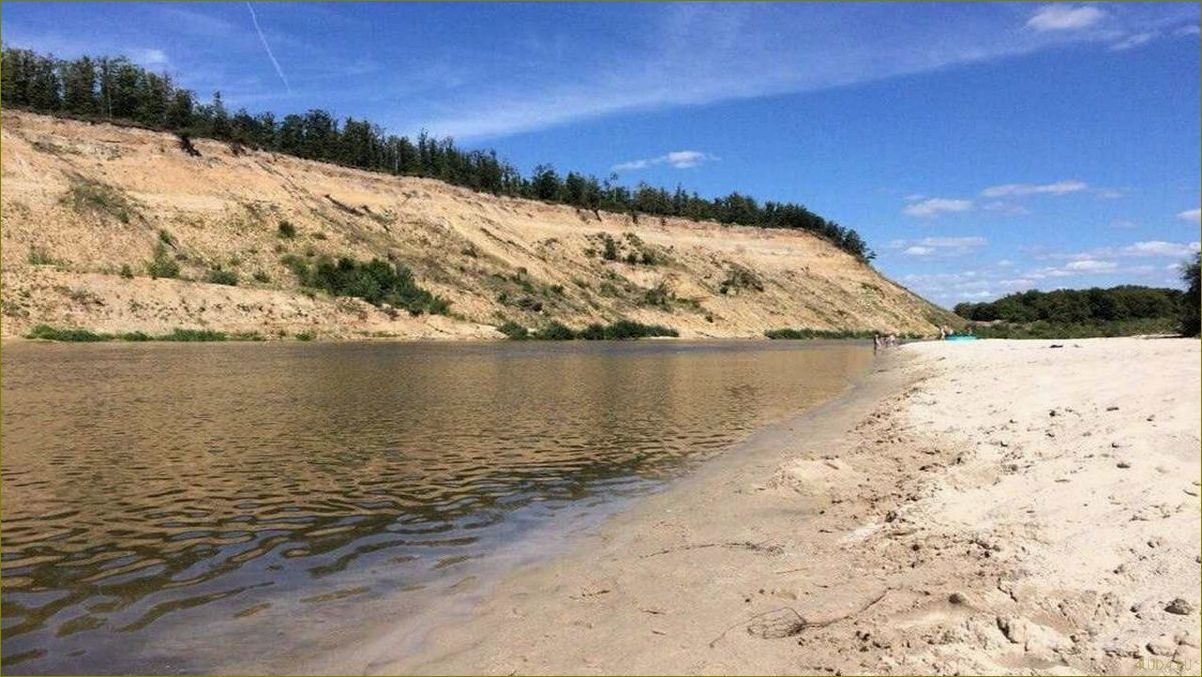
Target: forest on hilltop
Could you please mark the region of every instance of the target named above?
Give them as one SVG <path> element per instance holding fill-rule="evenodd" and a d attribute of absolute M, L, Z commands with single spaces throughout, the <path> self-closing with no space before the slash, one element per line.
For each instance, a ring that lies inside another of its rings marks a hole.
<path fill-rule="evenodd" d="M 341 122 L 328 111 L 317 109 L 278 117 L 270 111 L 253 115 L 243 108 L 231 113 L 217 91 L 208 102 L 202 102 L 193 91 L 176 85 L 170 75 L 151 72 L 123 57 L 83 57 L 68 61 L 25 49 L 5 48 L 2 53 L 0 90 L 3 106 L 87 120 L 99 120 L 174 132 L 180 135 L 182 148 L 194 152 L 188 140 L 191 136 L 211 138 L 243 146 L 378 172 L 433 178 L 482 192 L 565 204 L 588 210 L 670 217 L 770 228 L 798 229 L 820 236 L 861 260 L 870 261 L 875 255 L 856 231 L 824 218 L 793 202 L 761 201 L 738 192 L 708 200 L 679 186 L 673 191 L 643 183 L 632 188 L 619 184 L 617 174 L 605 179 L 572 171 L 563 176 L 551 165 L 538 165 L 527 177 L 493 151 L 460 149 L 451 138 L 435 138 L 423 132 L 414 139 L 387 133 L 378 124 L 348 117 Z"/>
<path fill-rule="evenodd" d="M 1179 314 L 1184 292 L 1170 288 L 1159 288 L 1131 285 L 1123 285 L 1110 288 L 1092 288 L 1083 290 L 1063 289 L 1047 292 L 1033 290 L 1011 294 L 991 302 L 957 304 L 954 309 L 955 314 L 970 320 L 981 321 L 1032 322 L 1037 321 L 1068 322 L 1114 321 L 1134 319 L 1173 318 Z"/>
<path fill-rule="evenodd" d="M 997 338 L 1078 338 L 1179 332 L 1190 337 L 1198 335 L 1198 260 L 1196 255 L 1182 270 L 1188 290 L 1127 285 L 1079 290 L 1063 289 L 1046 292 L 1033 290 L 1011 294 L 991 302 L 957 304 L 953 311 L 961 317 L 979 323 L 974 329 L 977 336 Z"/>

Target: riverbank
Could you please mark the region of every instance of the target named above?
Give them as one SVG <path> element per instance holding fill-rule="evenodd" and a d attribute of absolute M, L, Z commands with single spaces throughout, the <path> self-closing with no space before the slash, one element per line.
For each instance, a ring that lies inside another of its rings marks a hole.
<path fill-rule="evenodd" d="M 191 141 L 199 157 L 183 150 L 174 134 L 63 119 L 5 109 L 2 123 L 4 242 L 0 281 L 1 337 L 23 336 L 39 324 L 104 334 L 139 333 L 153 336 L 192 326 L 225 333 L 257 332 L 265 337 L 311 335 L 320 340 L 388 338 L 444 340 L 502 338 L 497 328 L 510 322 L 535 331 L 556 321 L 575 330 L 622 320 L 668 326 L 690 339 L 758 337 L 787 320 L 800 326 L 829 330 L 854 327 L 890 333 L 935 334 L 940 326 L 961 326 L 962 320 L 920 298 L 824 238 L 807 232 L 583 210 L 564 205 L 484 194 L 431 179 L 383 175 L 201 139 Z M 365 288 L 349 281 L 373 279 Z"/>
<path fill-rule="evenodd" d="M 511 575 L 476 607 L 449 614 L 433 627 L 406 625 L 301 667 L 304 672 L 431 673 L 943 673 L 1090 672 L 1163 674 L 1198 670 L 1199 490 L 1199 342 L 1173 339 L 1102 339 L 1094 340 L 912 344 L 884 356 L 867 382 L 834 403 L 759 433 L 670 489 L 613 518 L 566 555 Z"/>

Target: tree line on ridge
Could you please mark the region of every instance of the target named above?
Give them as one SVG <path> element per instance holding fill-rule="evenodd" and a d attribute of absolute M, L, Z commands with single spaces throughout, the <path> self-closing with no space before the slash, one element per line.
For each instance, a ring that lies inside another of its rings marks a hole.
<path fill-rule="evenodd" d="M 709 200 L 678 186 L 674 191 L 641 183 L 632 188 L 619 184 L 617 174 L 603 180 L 574 171 L 562 176 L 552 165 L 537 165 L 528 177 L 490 150 L 468 150 L 458 147 L 451 138 L 435 138 L 422 131 L 415 139 L 391 134 L 372 122 L 348 117 L 341 122 L 328 111 L 317 109 L 277 117 L 272 111 L 253 115 L 243 108 L 231 113 L 218 91 L 205 103 L 193 91 L 176 85 L 169 74 L 152 72 L 123 57 L 83 57 L 68 61 L 25 49 L 5 48 L 0 57 L 2 105 L 44 113 L 130 124 L 192 136 L 210 138 L 303 158 L 391 174 L 427 177 L 486 193 L 561 203 L 588 210 L 682 218 L 769 228 L 799 229 L 818 235 L 865 262 L 875 257 L 857 231 L 824 218 L 795 203 L 758 200 L 738 192 Z"/>

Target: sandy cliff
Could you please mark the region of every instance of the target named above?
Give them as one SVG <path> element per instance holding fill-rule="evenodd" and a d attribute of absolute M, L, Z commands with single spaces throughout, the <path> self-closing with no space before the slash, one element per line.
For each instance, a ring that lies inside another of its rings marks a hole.
<path fill-rule="evenodd" d="M 199 158 L 185 153 L 171 134 L 5 111 L 2 126 L 3 335 L 16 337 L 38 323 L 106 331 L 162 332 L 181 326 L 282 335 L 312 331 L 323 337 L 401 336 L 415 338 L 498 337 L 492 326 L 510 318 L 532 328 L 555 319 L 571 326 L 627 318 L 676 327 L 684 337 L 754 337 L 771 328 L 867 329 L 930 333 L 953 318 L 830 244 L 809 234 L 656 218 L 586 212 L 566 206 L 480 194 L 432 180 L 386 176 L 264 152 L 237 150 L 224 142 L 196 141 Z M 281 259 L 289 255 L 312 260 L 321 255 L 389 258 L 409 265 L 421 285 L 451 301 L 452 316 L 418 317 L 385 312 L 358 300 L 306 293 Z M 150 279 L 146 267 L 159 240 L 181 267 L 181 279 Z M 206 273 L 215 268 L 238 273 L 238 286 L 204 283 Z M 612 238 L 619 260 L 605 260 L 605 237 Z M 279 236 L 281 221 L 296 228 L 294 239 Z"/>

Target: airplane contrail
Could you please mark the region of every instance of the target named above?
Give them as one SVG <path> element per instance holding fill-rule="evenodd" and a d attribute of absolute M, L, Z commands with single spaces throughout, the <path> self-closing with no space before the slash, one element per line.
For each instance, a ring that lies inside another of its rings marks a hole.
<path fill-rule="evenodd" d="M 287 79 L 278 61 L 274 55 L 261 29 L 257 20 L 257 16 L 250 1 L 245 3 L 250 12 L 255 29 L 262 44 L 277 73 L 283 82 L 289 94 L 292 94 L 291 89 Z"/>

